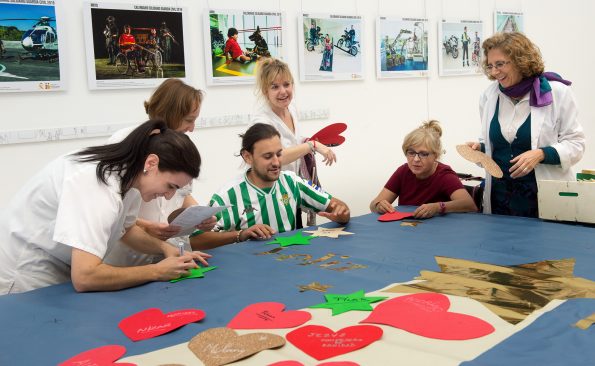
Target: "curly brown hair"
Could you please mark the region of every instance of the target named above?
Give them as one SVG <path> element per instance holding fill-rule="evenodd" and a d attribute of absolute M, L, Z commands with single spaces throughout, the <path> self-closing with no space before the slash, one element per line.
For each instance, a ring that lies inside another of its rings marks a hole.
<path fill-rule="evenodd" d="M 517 67 L 523 78 L 535 76 L 544 73 L 544 64 L 540 50 L 532 41 L 523 34 L 518 32 L 511 32 L 505 33 L 499 32 L 484 41 L 482 45 L 484 57 L 482 63 L 483 71 L 490 80 L 495 80 L 487 68 L 487 56 L 489 51 L 493 49 L 498 49 L 510 58 L 511 63 Z"/>

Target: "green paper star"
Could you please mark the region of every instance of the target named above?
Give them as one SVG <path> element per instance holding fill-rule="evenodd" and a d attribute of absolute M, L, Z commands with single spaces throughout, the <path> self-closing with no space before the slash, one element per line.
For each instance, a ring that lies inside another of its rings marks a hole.
<path fill-rule="evenodd" d="M 293 235 L 294 236 L 277 237 L 272 241 L 265 244 L 280 244 L 280 247 L 285 247 L 293 245 L 309 245 L 311 240 L 315 238 L 314 236 L 303 236 L 301 231 Z"/>
<path fill-rule="evenodd" d="M 170 280 L 171 284 L 176 282 L 188 279 L 197 278 L 202 278 L 204 277 L 204 273 L 213 270 L 217 268 L 217 266 L 211 266 L 207 267 L 203 267 L 193 268 L 189 269 L 190 274 L 188 275 L 182 276 L 178 278 Z"/>
<path fill-rule="evenodd" d="M 317 304 L 309 307 L 310 308 L 325 308 L 332 309 L 332 315 L 335 316 L 352 310 L 367 311 L 372 311 L 373 309 L 370 304 L 386 299 L 388 297 L 365 297 L 364 290 L 360 290 L 351 294 L 325 294 L 326 303 Z"/>

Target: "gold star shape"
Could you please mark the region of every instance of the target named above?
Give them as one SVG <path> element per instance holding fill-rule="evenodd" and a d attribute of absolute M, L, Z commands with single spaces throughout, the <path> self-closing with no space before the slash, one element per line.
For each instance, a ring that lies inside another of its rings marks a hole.
<path fill-rule="evenodd" d="M 309 291 L 309 290 L 321 292 L 325 292 L 330 288 L 333 286 L 329 285 L 324 285 L 317 282 L 313 282 L 311 283 L 306 285 L 302 285 L 298 286 L 301 292 Z"/>
<path fill-rule="evenodd" d="M 401 226 L 406 226 L 415 227 L 423 222 L 419 221 L 402 221 L 400 225 Z"/>
<path fill-rule="evenodd" d="M 337 238 L 341 235 L 353 235 L 354 233 L 343 231 L 345 227 L 334 228 L 330 228 L 318 227 L 316 231 L 305 231 L 304 229 L 304 232 L 312 234 L 312 236 L 318 237 L 322 237 Z"/>

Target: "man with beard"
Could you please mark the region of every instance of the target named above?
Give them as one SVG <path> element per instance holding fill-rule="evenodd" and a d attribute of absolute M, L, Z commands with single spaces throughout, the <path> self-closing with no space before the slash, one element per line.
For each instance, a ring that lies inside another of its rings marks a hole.
<path fill-rule="evenodd" d="M 228 184 L 211 198 L 210 206 L 229 206 L 217 215 L 218 222 L 214 231 L 199 233 L 189 239 L 194 250 L 212 248 L 228 244 L 241 242 L 252 239 L 259 240 L 270 239 L 273 234 L 289 231 L 296 229 L 296 214 L 298 207 L 314 210 L 321 216 L 338 223 L 345 224 L 350 220 L 350 211 L 345 203 L 325 192 L 319 191 L 291 171 L 281 171 L 281 163 L 282 147 L 279 132 L 271 125 L 256 122 L 242 136 L 242 147 L 240 154 L 249 167 L 243 176 Z"/>

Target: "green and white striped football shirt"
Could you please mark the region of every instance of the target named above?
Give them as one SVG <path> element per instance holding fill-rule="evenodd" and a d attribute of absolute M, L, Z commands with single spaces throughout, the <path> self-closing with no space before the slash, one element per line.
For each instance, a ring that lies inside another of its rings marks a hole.
<path fill-rule="evenodd" d="M 226 231 L 246 229 L 258 223 L 269 225 L 279 233 L 294 230 L 296 225 L 295 215 L 298 207 L 311 209 L 317 212 L 325 210 L 330 202 L 331 196 L 325 192 L 318 191 L 301 178 L 291 171 L 282 171 L 279 178 L 268 192 L 254 185 L 244 176 L 226 187 L 212 197 L 209 206 L 222 206 L 229 205 L 230 207 L 217 214 L 218 223 L 215 230 Z"/>

